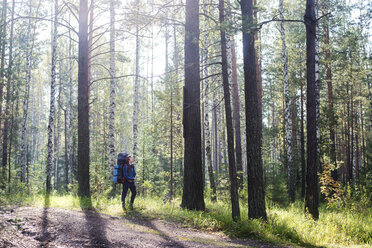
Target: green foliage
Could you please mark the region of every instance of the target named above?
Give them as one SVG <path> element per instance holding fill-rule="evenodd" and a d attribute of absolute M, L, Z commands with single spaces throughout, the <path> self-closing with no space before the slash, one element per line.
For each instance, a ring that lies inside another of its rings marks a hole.
<path fill-rule="evenodd" d="M 320 184 L 320 188 L 321 192 L 325 197 L 326 200 L 329 205 L 336 204 L 340 201 L 343 194 L 343 191 L 341 187 L 341 183 L 339 181 L 335 181 L 332 177 L 331 172 L 336 169 L 334 165 L 329 161 L 329 158 L 325 157 L 323 158 L 322 169 L 323 169 L 322 173 L 319 173 Z"/>

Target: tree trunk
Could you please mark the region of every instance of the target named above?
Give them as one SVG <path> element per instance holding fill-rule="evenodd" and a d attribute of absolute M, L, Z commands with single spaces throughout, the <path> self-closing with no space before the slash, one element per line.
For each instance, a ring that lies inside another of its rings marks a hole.
<path fill-rule="evenodd" d="M 323 28 L 324 34 L 324 41 L 325 49 L 324 47 L 326 77 L 328 94 L 328 101 L 329 121 L 330 153 L 331 162 L 333 166 L 332 174 L 332 178 L 336 181 L 338 180 L 337 169 L 336 151 L 335 130 L 335 126 L 337 125 L 334 113 L 333 100 L 333 89 L 332 80 L 331 61 L 330 47 L 329 32 L 329 18 L 326 14 L 325 19 L 325 23 Z M 327 12 L 329 6 L 327 6 L 323 13 Z"/>
<path fill-rule="evenodd" d="M 231 105 L 229 84 L 227 58 L 226 39 L 225 35 L 225 31 L 221 28 L 220 32 L 221 38 L 222 67 L 223 86 L 224 92 L 225 107 L 226 121 L 226 126 L 228 149 L 229 170 L 230 188 L 230 194 L 232 206 L 232 218 L 236 221 L 240 219 L 240 213 L 238 193 L 238 187 L 236 167 L 235 162 L 234 139 L 234 133 L 232 117 Z M 224 21 L 224 0 L 219 0 L 219 17 L 221 25 Z"/>
<path fill-rule="evenodd" d="M 281 21 L 281 31 L 280 29 L 282 44 L 282 51 L 283 69 L 284 87 L 284 91 L 285 107 L 284 114 L 286 141 L 286 158 L 288 170 L 288 193 L 292 204 L 295 200 L 295 175 L 293 166 L 292 147 L 292 135 L 291 131 L 290 112 L 290 95 L 289 88 L 288 69 L 288 65 L 287 50 L 285 38 L 285 32 L 284 21 Z M 279 0 L 280 14 L 280 19 L 284 20 L 283 9 L 283 0 Z"/>
<path fill-rule="evenodd" d="M 116 94 L 115 90 L 116 86 L 115 79 L 116 76 L 115 53 L 115 2 L 116 1 L 112 0 L 110 2 L 110 105 L 109 128 L 108 140 L 109 146 L 109 163 L 111 176 L 113 173 L 113 168 L 116 162 L 115 161 L 115 111 L 116 107 L 115 100 Z"/>
<path fill-rule="evenodd" d="M 210 95 L 209 88 L 210 86 L 208 77 L 209 75 L 208 67 L 209 66 L 204 66 L 203 74 L 205 91 L 205 95 L 204 102 L 205 106 L 204 123 L 204 127 L 206 146 L 205 145 L 206 155 L 206 163 L 208 170 L 209 179 L 210 185 L 211 191 L 212 189 L 211 200 L 212 202 L 216 202 L 217 198 L 216 197 L 216 187 L 212 160 L 211 147 L 211 137 L 209 121 L 209 112 L 214 109 L 210 108 L 209 99 L 209 93 Z M 208 48 L 210 44 L 209 36 L 208 32 L 204 32 L 204 46 L 203 51 L 204 65 L 208 65 L 209 61 L 209 52 Z M 208 15 L 207 8 L 205 4 L 203 10 L 206 15 Z M 208 28 L 207 22 L 205 20 L 205 30 L 209 29 Z"/>
<path fill-rule="evenodd" d="M 139 97 L 138 93 L 139 89 L 139 65 L 140 53 L 139 55 L 140 50 L 139 31 L 139 25 L 137 21 L 136 27 L 136 40 L 135 45 L 136 43 L 135 54 L 136 58 L 135 59 L 136 62 L 135 67 L 135 72 L 134 93 L 134 100 L 133 121 L 133 158 L 136 159 L 137 153 L 137 147 L 138 127 L 138 122 L 139 102 L 138 97 Z M 139 3 L 137 0 L 137 19 L 138 21 L 139 15 L 138 17 L 139 11 Z"/>
<path fill-rule="evenodd" d="M 78 180 L 79 184 L 78 193 L 79 197 L 90 197 L 89 166 L 89 138 L 90 140 L 89 131 L 89 91 L 88 68 L 89 59 L 88 52 L 89 54 L 88 37 L 88 0 L 80 0 L 79 21 L 79 38 L 78 77 Z"/>
<path fill-rule="evenodd" d="M 58 11 L 58 0 L 55 0 L 54 6 L 55 10 L 53 33 L 52 44 L 52 51 L 51 80 L 51 84 L 50 107 L 49 119 L 48 130 L 48 136 L 47 165 L 46 172 L 47 176 L 46 185 L 46 192 L 49 194 L 51 191 L 51 179 L 52 175 L 53 153 L 53 135 L 55 116 L 55 104 L 56 82 L 56 72 L 57 50 L 57 40 L 58 32 L 57 34 Z"/>
<path fill-rule="evenodd" d="M 265 196 L 263 178 L 262 157 L 261 153 L 262 145 L 262 121 L 261 116 L 259 113 L 259 99 L 257 86 L 256 65 L 256 57 L 254 37 L 254 33 L 250 28 L 253 23 L 253 7 L 252 0 L 240 0 L 241 8 L 243 19 L 243 49 L 244 69 L 245 91 L 246 124 L 247 148 L 248 199 L 248 214 L 249 218 L 260 218 L 267 219 L 265 203 Z"/>
<path fill-rule="evenodd" d="M 28 24 L 27 33 L 27 41 L 26 64 L 26 77 L 25 94 L 23 108 L 22 132 L 21 157 L 21 182 L 26 183 L 26 178 L 27 156 L 27 125 L 29 96 L 30 90 L 31 75 L 32 53 L 34 40 L 31 36 L 32 21 L 30 17 Z M 32 16 L 32 5 L 30 0 L 29 5 L 29 16 Z"/>
<path fill-rule="evenodd" d="M 319 217 L 318 206 L 318 183 L 317 170 L 318 166 L 317 161 L 318 161 L 317 142 L 317 130 L 316 107 L 316 79 L 315 75 L 316 71 L 315 65 L 316 49 L 316 27 L 315 0 L 306 0 L 306 10 L 304 18 L 306 29 L 306 37 L 307 71 L 307 101 L 306 105 L 307 111 L 307 165 L 306 184 L 305 207 L 305 212 L 309 212 L 316 221 Z"/>
<path fill-rule="evenodd" d="M 214 140 L 213 147 L 213 172 L 216 176 L 217 179 L 218 177 L 218 170 L 217 172 L 219 158 L 218 157 L 219 152 L 218 145 L 219 144 L 218 139 L 217 117 L 217 111 L 218 103 L 216 91 L 213 91 L 213 99 L 214 99 L 212 107 L 212 118 L 213 142 Z"/>
<path fill-rule="evenodd" d="M 4 123 L 3 140 L 3 152 L 2 161 L 3 173 L 4 183 L 5 181 L 5 175 L 8 157 L 8 146 L 9 138 L 8 140 L 9 126 L 10 117 L 9 115 L 11 100 L 10 98 L 11 94 L 10 95 L 12 80 L 13 71 L 12 73 L 13 59 L 13 44 L 14 22 L 15 0 L 12 1 L 11 23 L 10 31 L 9 44 L 9 61 L 7 77 L 8 77 L 6 89 L 7 93 L 6 94 L 6 106 L 4 118 L 5 119 Z M 10 174 L 9 172 L 9 176 L 10 178 Z"/>
<path fill-rule="evenodd" d="M 231 44 L 232 42 L 231 49 L 232 64 L 233 96 L 233 110 L 235 137 L 235 143 L 236 163 L 238 179 L 238 184 L 240 189 L 243 189 L 244 175 L 243 171 L 242 152 L 241 134 L 240 111 L 240 103 L 239 88 L 237 72 L 235 45 L 234 36 L 230 36 L 232 37 Z"/>
<path fill-rule="evenodd" d="M 301 81 L 301 133 L 300 131 L 301 138 L 300 136 L 301 144 L 301 198 L 304 199 L 305 195 L 305 188 L 306 176 L 305 172 L 306 170 L 305 151 L 304 129 L 304 103 L 303 84 L 302 79 L 300 79 Z"/>
<path fill-rule="evenodd" d="M 200 107 L 200 83 L 199 48 L 199 0 L 186 0 L 186 13 L 185 36 L 185 78 L 183 111 L 183 120 L 185 147 L 184 154 L 184 180 L 182 201 L 181 206 L 188 209 L 203 210 L 205 209 L 202 178 L 201 126 Z"/>
<path fill-rule="evenodd" d="M 3 93 L 3 88 L 5 80 L 4 76 L 5 66 L 5 53 L 6 37 L 7 19 L 6 21 L 7 15 L 7 0 L 3 0 L 2 17 L 2 31 L 1 36 L 2 34 L 1 41 L 1 47 L 0 76 L 0 137 L 1 135 L 1 122 L 3 117 L 2 114 Z M 2 174 L 3 179 L 4 177 L 4 183 L 5 181 L 5 170 L 3 168 Z"/>

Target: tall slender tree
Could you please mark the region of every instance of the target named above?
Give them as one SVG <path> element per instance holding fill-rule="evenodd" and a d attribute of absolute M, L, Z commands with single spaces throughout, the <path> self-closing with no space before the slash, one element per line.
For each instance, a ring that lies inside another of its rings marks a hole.
<path fill-rule="evenodd" d="M 89 53 L 88 38 L 88 0 L 80 0 L 79 19 L 79 42 L 78 71 L 78 181 L 79 185 L 78 190 L 78 195 L 81 197 L 90 197 L 89 169 L 89 132 L 89 91 L 88 68 Z"/>
<path fill-rule="evenodd" d="M 6 44 L 7 14 L 7 0 L 3 0 L 2 17 L 2 27 L 0 41 L 0 45 L 1 45 L 0 49 L 1 53 L 0 57 L 0 133 L 1 131 L 1 123 L 3 118 L 2 113 L 3 93 L 3 89 L 5 80 L 4 76 L 5 62 L 5 48 Z M 5 170 L 3 170 L 2 175 L 5 181 Z"/>
<path fill-rule="evenodd" d="M 181 206 L 188 209 L 204 210 L 205 208 L 203 189 L 201 138 L 200 93 L 199 42 L 199 0 L 186 0 L 186 7 L 185 42 L 185 78 L 183 110 L 183 120 L 185 147 L 184 152 L 184 180 L 182 201 Z"/>
<path fill-rule="evenodd" d="M 329 27 L 329 17 L 325 14 L 328 10 L 328 1 L 324 1 L 323 6 L 324 6 L 322 10 L 325 19 L 324 20 L 323 33 L 324 31 L 324 55 L 325 63 L 326 77 L 328 96 L 328 103 L 329 123 L 329 127 L 330 149 L 330 155 L 331 161 L 334 167 L 332 171 L 332 176 L 334 180 L 338 180 L 337 167 L 336 154 L 336 150 L 335 127 L 336 123 L 333 102 L 333 85 L 332 81 L 331 60 L 330 44 Z"/>
<path fill-rule="evenodd" d="M 265 198 L 263 178 L 262 157 L 261 153 L 262 149 L 262 121 L 261 116 L 259 113 L 259 99 L 257 86 L 256 67 L 256 57 L 253 26 L 253 4 L 252 0 L 242 0 L 240 3 L 241 7 L 243 26 L 243 49 L 244 71 L 245 98 L 246 116 L 247 167 L 248 185 L 248 216 L 253 219 L 260 218 L 266 219 L 267 217 L 265 203 Z"/>
<path fill-rule="evenodd" d="M 134 159 L 136 159 L 137 153 L 137 149 L 138 129 L 138 125 L 139 99 L 138 100 L 139 94 L 139 69 L 140 63 L 139 65 L 140 55 L 140 48 L 139 25 L 138 23 L 139 19 L 139 15 L 140 1 L 136 1 L 136 18 L 137 22 L 136 24 L 135 45 L 135 71 L 134 92 L 133 99 L 134 103 L 133 116 L 132 122 L 133 120 L 133 155 Z"/>
<path fill-rule="evenodd" d="M 56 83 L 56 72 L 57 50 L 57 42 L 58 32 L 57 28 L 58 18 L 58 0 L 54 0 L 54 12 L 55 10 L 54 16 L 53 27 L 52 48 L 51 81 L 50 110 L 49 114 L 48 135 L 48 140 L 47 147 L 48 145 L 47 158 L 47 163 L 46 172 L 47 176 L 46 185 L 46 193 L 50 193 L 52 188 L 51 187 L 52 168 L 53 160 L 53 135 L 55 116 L 55 105 Z"/>
<path fill-rule="evenodd" d="M 5 179 L 5 173 L 7 164 L 8 156 L 8 141 L 10 117 L 10 112 L 9 114 L 11 102 L 11 87 L 13 75 L 12 69 L 13 65 L 13 47 L 14 25 L 14 18 L 15 4 L 15 0 L 12 0 L 11 21 L 10 31 L 9 44 L 9 61 L 7 73 L 6 100 L 6 105 L 4 118 L 3 141 L 3 154 L 2 159 L 3 175 L 4 181 Z"/>
<path fill-rule="evenodd" d="M 108 139 L 109 151 L 109 163 L 111 175 L 113 171 L 113 167 L 115 164 L 115 110 L 116 106 L 115 101 L 116 93 L 115 89 L 116 87 L 115 76 L 116 78 L 115 49 L 115 1 L 111 0 L 110 3 L 110 106 L 109 129 Z"/>
<path fill-rule="evenodd" d="M 286 40 L 283 10 L 283 0 L 279 0 L 279 5 L 281 24 L 281 29 L 280 29 L 282 44 L 282 52 L 283 68 L 284 90 L 285 107 L 284 111 L 285 121 L 286 145 L 286 159 L 288 170 L 288 193 L 292 202 L 296 201 L 295 200 L 295 172 L 293 168 L 292 145 L 291 141 L 292 139 L 290 116 L 290 94 L 289 89 L 288 66 L 288 62 Z"/>
<path fill-rule="evenodd" d="M 234 131 L 232 118 L 231 101 L 229 83 L 227 59 L 226 39 L 225 32 L 221 26 L 220 32 L 221 40 L 222 71 L 223 84 L 225 105 L 226 123 L 227 138 L 228 148 L 229 172 L 230 186 L 230 194 L 232 206 L 232 216 L 234 220 L 240 220 L 240 213 L 238 193 L 238 187 L 236 167 L 235 161 L 234 142 Z M 219 0 L 219 17 L 221 25 L 223 24 L 225 16 L 224 15 L 224 0 Z"/>
<path fill-rule="evenodd" d="M 231 36 L 231 47 L 232 79 L 233 91 L 232 89 L 233 113 L 234 123 L 235 139 L 235 143 L 236 163 L 237 171 L 239 188 L 243 188 L 244 177 L 243 172 L 242 146 L 241 137 L 240 104 L 239 88 L 237 70 L 236 58 L 235 45 L 235 41 L 234 36 Z"/>
<path fill-rule="evenodd" d="M 306 0 L 306 11 L 304 17 L 306 28 L 306 50 L 307 62 L 306 66 L 307 78 L 307 100 L 306 104 L 307 114 L 307 163 L 306 184 L 305 207 L 305 211 L 310 213 L 316 221 L 319 217 L 318 206 L 319 202 L 318 197 L 318 183 L 317 168 L 318 168 L 317 135 L 316 100 L 316 79 L 315 75 L 316 71 L 315 65 L 316 49 L 316 28 L 317 22 L 315 10 L 316 5 L 315 0 Z"/>

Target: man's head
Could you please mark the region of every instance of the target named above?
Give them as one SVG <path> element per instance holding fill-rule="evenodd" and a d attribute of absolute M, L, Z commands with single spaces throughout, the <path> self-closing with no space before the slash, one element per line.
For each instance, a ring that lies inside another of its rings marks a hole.
<path fill-rule="evenodd" d="M 133 164 L 134 160 L 135 159 L 131 156 L 129 156 L 128 159 L 129 164 Z"/>

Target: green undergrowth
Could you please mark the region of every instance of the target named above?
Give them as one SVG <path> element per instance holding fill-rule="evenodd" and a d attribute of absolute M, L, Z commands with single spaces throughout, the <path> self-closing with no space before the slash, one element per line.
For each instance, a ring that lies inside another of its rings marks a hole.
<path fill-rule="evenodd" d="M 192 211 L 180 208 L 180 199 L 175 199 L 171 202 L 165 202 L 161 199 L 137 197 L 133 210 L 122 211 L 120 197 L 110 198 L 96 198 L 81 200 L 77 197 L 72 195 L 62 195 L 54 194 L 48 199 L 40 195 L 24 195 L 0 196 L 0 205 L 7 205 L 49 207 L 76 210 L 84 208 L 89 208 L 101 213 L 128 219 L 138 218 L 150 220 L 157 218 L 178 222 L 185 226 L 211 231 L 221 231 L 232 237 L 256 239 L 280 245 L 291 245 L 307 247 L 372 247 L 372 210 L 354 211 L 345 209 L 331 210 L 324 207 L 320 207 L 320 217 L 318 221 L 314 221 L 303 213 L 303 204 L 298 202 L 287 207 L 282 207 L 268 203 L 268 218 L 267 222 L 260 220 L 248 220 L 247 204 L 241 204 L 241 221 L 237 222 L 232 221 L 230 204 L 221 201 L 214 203 L 206 201 L 206 211 Z"/>

